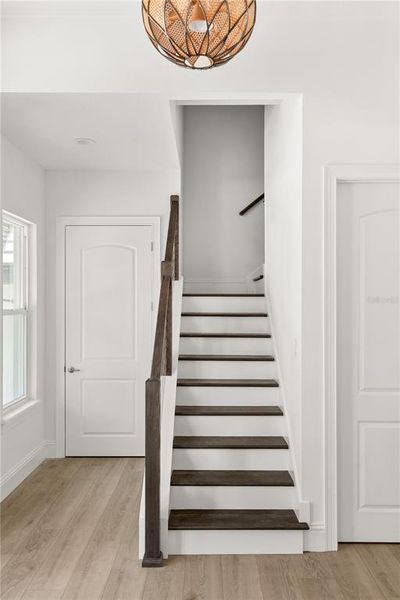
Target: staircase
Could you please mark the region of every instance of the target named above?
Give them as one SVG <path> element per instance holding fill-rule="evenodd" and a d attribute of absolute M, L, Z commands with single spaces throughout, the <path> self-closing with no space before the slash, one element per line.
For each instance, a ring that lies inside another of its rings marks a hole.
<path fill-rule="evenodd" d="M 173 450 L 173 469 L 171 481 L 168 550 L 170 554 L 192 554 L 299 553 L 303 551 L 303 532 L 309 525 L 298 520 L 298 496 L 292 472 L 285 417 L 282 407 L 268 316 L 265 311 L 265 298 L 259 294 L 184 294 L 182 318 Z"/>

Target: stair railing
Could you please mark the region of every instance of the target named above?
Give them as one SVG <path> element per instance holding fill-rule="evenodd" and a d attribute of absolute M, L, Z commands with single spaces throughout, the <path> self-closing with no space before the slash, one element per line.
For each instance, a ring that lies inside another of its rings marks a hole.
<path fill-rule="evenodd" d="M 260 202 L 265 200 L 265 196 L 263 192 L 262 194 L 255 199 L 239 212 L 239 215 L 242 216 L 246 214 L 246 213 Z"/>
<path fill-rule="evenodd" d="M 171 196 L 171 202 L 168 231 L 164 261 L 161 262 L 161 283 L 150 378 L 146 381 L 145 396 L 146 411 L 145 424 L 145 551 L 142 563 L 142 567 L 160 567 L 164 563 L 160 545 L 160 455 L 161 433 L 161 377 L 171 375 L 172 369 L 172 299 L 173 280 L 179 280 L 179 196 Z"/>

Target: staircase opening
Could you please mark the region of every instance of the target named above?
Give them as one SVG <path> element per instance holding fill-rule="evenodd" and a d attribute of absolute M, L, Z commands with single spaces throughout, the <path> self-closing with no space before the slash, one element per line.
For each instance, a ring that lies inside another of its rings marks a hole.
<path fill-rule="evenodd" d="M 176 123 L 182 170 L 182 199 L 178 201 L 183 217 L 183 245 L 179 244 L 178 218 L 172 201 L 165 260 L 162 264 L 162 281 L 151 377 L 146 395 L 146 439 L 155 443 L 146 449 L 146 513 L 144 566 L 161 566 L 167 554 L 296 553 L 303 552 L 303 532 L 308 529 L 309 510 L 302 498 L 291 430 L 277 348 L 289 349 L 293 340 L 284 320 L 276 334 L 272 317 L 274 303 L 279 320 L 292 314 L 285 301 L 276 307 L 276 296 L 302 273 L 288 250 L 295 250 L 299 241 L 297 211 L 301 197 L 301 102 L 295 97 L 270 106 L 228 105 L 184 106 Z M 180 266 L 174 281 L 172 255 L 183 258 L 183 278 Z M 264 181 L 269 183 L 264 209 Z M 268 162 L 264 156 L 264 147 L 268 147 Z M 296 277 L 290 276 L 293 261 Z"/>
<path fill-rule="evenodd" d="M 260 198 L 264 191 L 264 106 L 237 105 L 233 106 L 184 106 L 184 155 L 182 175 L 183 207 L 183 267 L 185 278 L 185 290 L 191 292 L 255 292 L 262 287 L 262 280 L 252 281 L 262 275 L 264 259 L 264 212 L 262 198 L 247 211 L 240 214 L 249 204 Z"/>

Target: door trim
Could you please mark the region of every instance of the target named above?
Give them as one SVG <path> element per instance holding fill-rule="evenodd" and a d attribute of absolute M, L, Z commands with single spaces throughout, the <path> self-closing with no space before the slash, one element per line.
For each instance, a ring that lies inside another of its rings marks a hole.
<path fill-rule="evenodd" d="M 56 458 L 62 458 L 66 457 L 66 438 L 65 433 L 66 411 L 65 382 L 65 375 L 64 371 L 65 361 L 66 296 L 65 282 L 66 272 L 66 227 L 70 226 L 121 225 L 151 226 L 153 235 L 153 287 L 152 300 L 154 308 L 157 307 L 160 284 L 160 216 L 71 216 L 69 217 L 58 217 L 56 221 L 56 304 L 55 309 L 56 315 Z M 153 310 L 152 333 L 154 334 L 157 310 Z"/>
<path fill-rule="evenodd" d="M 400 182 L 400 164 L 375 164 L 365 165 L 349 164 L 325 165 L 323 174 L 324 202 L 324 343 L 324 472 L 324 493 L 326 540 L 326 551 L 334 551 L 338 550 L 338 518 L 337 495 L 338 470 L 337 463 L 337 393 L 336 388 L 337 366 L 337 254 L 336 242 L 337 222 L 337 187 L 340 182 L 360 182 L 367 183 Z"/>

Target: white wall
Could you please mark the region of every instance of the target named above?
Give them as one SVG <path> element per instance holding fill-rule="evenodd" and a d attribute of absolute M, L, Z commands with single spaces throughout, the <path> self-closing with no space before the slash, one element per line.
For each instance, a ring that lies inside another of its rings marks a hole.
<path fill-rule="evenodd" d="M 171 101 L 170 104 L 171 117 L 174 134 L 175 142 L 177 150 L 180 165 L 182 168 L 183 162 L 184 151 L 183 146 L 183 138 L 184 116 L 184 107 L 180 105 L 173 101 Z"/>
<path fill-rule="evenodd" d="M 290 426 L 290 442 L 295 459 L 297 484 L 302 484 L 302 413 L 301 392 L 302 304 L 302 119 L 302 98 L 296 95 L 278 105 L 266 107 L 265 158 L 266 163 L 265 184 L 267 201 L 265 207 L 265 230 L 266 292 L 273 325 L 274 341 L 279 361 L 282 381 L 281 385 Z"/>
<path fill-rule="evenodd" d="M 155 172 L 101 171 L 46 171 L 47 234 L 47 354 L 46 362 L 47 380 L 47 396 L 49 400 L 46 415 L 46 434 L 48 439 L 55 440 L 56 346 L 56 227 L 57 217 L 75 215 L 117 216 L 124 215 L 161 215 L 161 251 L 163 257 L 165 244 L 170 201 L 170 194 L 179 193 L 179 171 Z"/>
<path fill-rule="evenodd" d="M 392 163 L 398 161 L 399 97 L 398 2 L 265 2 L 259 1 L 255 33 L 243 52 L 226 66 L 205 72 L 189 72 L 163 59 L 151 45 L 143 31 L 140 14 L 140 3 L 75 3 L 39 2 L 40 10 L 57 12 L 57 4 L 62 6 L 66 16 L 15 15 L 16 11 L 33 10 L 29 3 L 8 3 L 8 10 L 14 10 L 14 16 L 3 15 L 3 89 L 13 91 L 150 91 L 166 95 L 169 99 L 208 98 L 214 94 L 221 98 L 236 94 L 245 98 L 255 94 L 302 93 L 304 106 L 303 169 L 302 308 L 302 451 L 303 495 L 312 501 L 311 520 L 315 546 L 323 547 L 325 532 L 324 495 L 323 280 L 323 166 L 330 163 Z M 72 13 L 80 5 L 86 14 L 67 16 L 66 3 Z"/>
<path fill-rule="evenodd" d="M 44 380 L 45 340 L 46 321 L 45 316 L 45 220 L 44 171 L 2 136 L 1 144 L 2 164 L 2 208 L 37 225 L 37 306 L 31 308 L 36 309 L 37 327 L 37 396 L 19 410 L 3 412 L 1 448 L 1 468 L 2 498 L 10 492 L 46 457 L 47 447 L 43 431 L 44 418 L 45 388 Z"/>
<path fill-rule="evenodd" d="M 216 289 L 230 291 L 248 289 L 247 277 L 264 262 L 264 244 L 263 205 L 259 205 L 244 216 L 239 216 L 239 211 L 264 191 L 264 109 L 260 106 L 191 106 L 184 109 L 183 217 L 183 263 L 186 289 Z"/>

